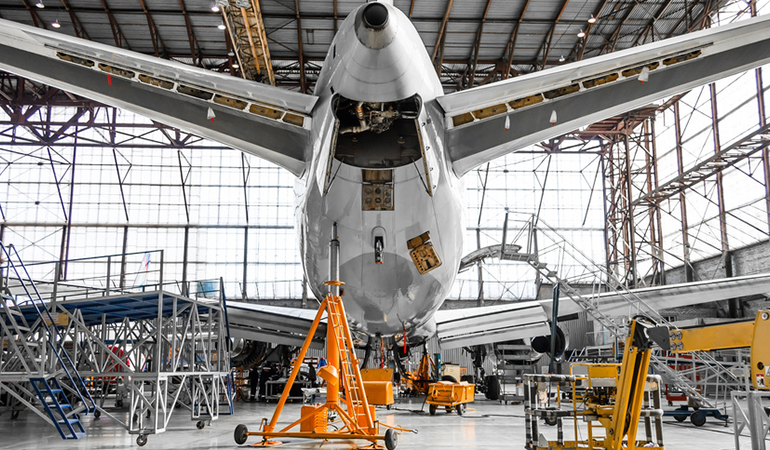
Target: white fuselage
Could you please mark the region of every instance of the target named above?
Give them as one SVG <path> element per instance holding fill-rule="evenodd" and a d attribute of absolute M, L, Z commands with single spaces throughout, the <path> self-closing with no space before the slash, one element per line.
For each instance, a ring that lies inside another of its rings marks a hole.
<path fill-rule="evenodd" d="M 386 336 L 399 335 L 405 331 L 410 338 L 421 338 L 432 332 L 432 317 L 447 296 L 456 276 L 463 248 L 463 218 L 462 183 L 449 166 L 442 143 L 443 118 L 435 109 L 434 99 L 443 93 L 439 80 L 416 30 L 404 14 L 388 4 L 388 35 L 362 36 L 360 18 L 363 5 L 342 23 L 324 63 L 315 92 L 320 99 L 314 112 L 313 135 L 314 143 L 312 163 L 296 183 L 296 218 L 305 273 L 310 287 L 319 299 L 328 293 L 323 283 L 329 279 L 329 243 L 332 227 L 336 222 L 340 245 L 340 280 L 345 283 L 343 297 L 351 324 L 359 331 Z M 362 168 L 335 160 L 329 165 L 335 122 L 332 99 L 335 94 L 352 100 L 366 102 L 393 102 L 419 94 L 423 104 L 418 120 L 427 165 L 423 159 L 393 169 L 393 211 L 365 211 L 362 207 Z M 431 241 L 443 264 L 424 274 L 420 273 L 410 257 L 407 241 L 429 231 Z M 375 264 L 374 232 L 384 235 L 385 246 L 381 264 Z M 375 42 L 374 48 L 364 44 L 369 37 Z M 428 193 L 427 178 L 433 191 Z"/>

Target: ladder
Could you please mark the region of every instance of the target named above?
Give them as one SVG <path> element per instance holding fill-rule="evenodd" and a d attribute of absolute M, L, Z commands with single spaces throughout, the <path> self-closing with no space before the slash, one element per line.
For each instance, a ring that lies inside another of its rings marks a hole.
<path fill-rule="evenodd" d="M 0 242 L 1 255 L 15 275 L 29 301 L 22 302 L 12 296 L 0 296 L 6 315 L 5 323 L 10 323 L 10 327 L 17 336 L 22 348 L 17 354 L 20 359 L 19 363 L 30 373 L 37 372 L 41 376 L 29 379 L 37 392 L 41 378 L 46 386 L 42 392 L 46 393 L 51 390 L 46 380 L 54 380 L 58 390 L 62 390 L 56 377 L 63 374 L 68 382 L 68 389 L 75 393 L 82 406 L 68 413 L 71 417 L 81 412 L 90 413 L 96 411 L 96 405 L 76 367 L 63 345 L 63 340 L 57 328 L 53 317 L 43 301 L 39 292 L 20 256 L 13 245 L 5 246 Z M 31 335 L 43 328 L 46 341 L 35 350 L 35 342 L 30 342 Z M 50 374 L 47 367 L 43 345 L 49 346 L 54 359 Z M 22 307 L 32 306 L 36 319 L 31 327 L 25 316 Z M 44 403 L 45 410 L 54 423 L 58 425 L 62 417 L 57 417 L 53 412 L 61 412 L 62 408 L 51 409 Z M 76 434 L 69 433 L 72 437 L 65 437 L 65 439 L 77 439 Z M 13 340 L 12 345 L 18 349 L 18 345 Z M 67 400 L 65 404 L 71 404 Z"/>
<path fill-rule="evenodd" d="M 82 424 L 79 419 L 77 413 L 73 408 L 57 378 L 52 377 L 48 378 L 29 378 L 32 386 L 47 413 L 63 439 L 79 439 L 86 434 Z"/>
<path fill-rule="evenodd" d="M 345 400 L 349 414 L 354 418 L 361 414 L 366 417 L 366 425 L 369 430 L 374 430 L 373 419 L 369 411 L 369 405 L 364 393 L 363 383 L 353 343 L 341 297 L 330 295 L 327 299 L 327 326 L 332 330 L 336 344 L 328 343 L 326 345 L 336 345 L 339 351 L 340 361 L 340 379 L 344 384 Z"/>

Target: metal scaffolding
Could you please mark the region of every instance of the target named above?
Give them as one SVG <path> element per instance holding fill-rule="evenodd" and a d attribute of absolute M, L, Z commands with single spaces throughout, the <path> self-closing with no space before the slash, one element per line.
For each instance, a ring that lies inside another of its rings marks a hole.
<path fill-rule="evenodd" d="M 79 397 L 82 404 L 65 417 L 65 422 L 81 411 L 95 410 L 95 418 L 105 414 L 136 436 L 138 445 L 146 444 L 148 435 L 165 432 L 171 417 L 177 408 L 187 409 L 199 429 L 218 419 L 220 414 L 233 414 L 228 330 L 225 310 L 226 306 L 220 283 L 210 280 L 193 283 L 193 288 L 164 280 L 163 251 L 68 260 L 70 272 L 85 273 L 78 266 L 102 266 L 100 275 L 64 281 L 35 282 L 21 261 L 5 258 L 12 265 L 4 271 L 4 306 L 0 313 L 0 323 L 6 348 L 0 366 L 0 385 L 17 400 L 10 407 L 24 406 L 56 425 L 44 393 L 33 396 L 36 380 L 56 379 L 63 368 L 68 377 L 64 388 Z M 144 269 L 131 274 L 125 270 L 137 258 L 141 258 Z M 53 273 L 61 273 L 63 262 L 48 263 Z M 49 354 L 31 349 L 33 345 L 54 349 Z M 179 295 L 180 290 L 194 292 L 195 298 Z M 28 269 L 38 273 L 44 264 L 37 264 Z M 42 404 L 47 415 L 38 408 Z"/>

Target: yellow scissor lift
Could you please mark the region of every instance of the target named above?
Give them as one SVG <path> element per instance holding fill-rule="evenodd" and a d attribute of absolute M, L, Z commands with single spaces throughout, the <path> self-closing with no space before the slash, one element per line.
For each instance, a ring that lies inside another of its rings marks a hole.
<path fill-rule="evenodd" d="M 389 427 L 376 421 L 374 407 L 368 402 L 342 300 L 339 294 L 339 287 L 345 283 L 337 281 L 339 243 L 336 236 L 336 223 L 330 245 L 330 269 L 332 281 L 325 283 L 329 288 L 329 293 L 323 301 L 311 326 L 271 420 L 263 419 L 259 431 L 248 431 L 247 425 L 239 424 L 234 431 L 235 442 L 240 445 L 244 444 L 249 436 L 260 436 L 263 440 L 253 446 L 269 446 L 282 444 L 270 438 L 302 438 L 328 440 L 333 439 L 357 439 L 371 442 L 370 448 L 383 448 L 376 443 L 383 440 L 386 448 L 392 450 L 397 447 L 398 435 L 396 431 L 412 431 L 394 427 Z M 318 370 L 318 375 L 327 382 L 326 404 L 302 406 L 301 417 L 282 429 L 276 430 L 278 420 L 316 330 L 325 311 L 327 318 L 327 365 Z M 328 427 L 329 412 L 336 413 L 342 424 L 332 431 Z M 380 431 L 381 427 L 388 428 L 383 435 Z M 340 396 L 340 383 L 345 397 Z M 299 425 L 300 431 L 290 431 Z"/>

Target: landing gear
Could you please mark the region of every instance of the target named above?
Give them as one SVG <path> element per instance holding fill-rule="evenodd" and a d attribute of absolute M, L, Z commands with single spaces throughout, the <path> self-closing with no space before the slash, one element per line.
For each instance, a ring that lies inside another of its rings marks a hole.
<path fill-rule="evenodd" d="M 246 441 L 248 436 L 247 435 L 248 431 L 247 426 L 243 424 L 239 424 L 235 429 L 234 434 L 234 441 L 239 445 L 243 445 Z M 386 435 L 387 437 L 387 432 Z"/>
<path fill-rule="evenodd" d="M 136 440 L 137 445 L 141 447 L 142 446 L 146 445 L 147 441 L 147 436 L 145 435 L 139 435 Z"/>

